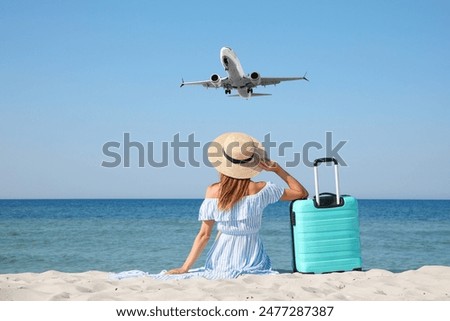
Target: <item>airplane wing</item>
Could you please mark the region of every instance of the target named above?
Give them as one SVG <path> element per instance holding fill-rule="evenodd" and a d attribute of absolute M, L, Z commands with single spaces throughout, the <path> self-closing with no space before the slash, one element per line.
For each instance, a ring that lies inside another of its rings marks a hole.
<path fill-rule="evenodd" d="M 230 82 L 228 79 L 228 77 L 223 77 L 225 78 L 220 78 L 220 81 L 216 82 L 214 82 L 211 80 L 196 81 L 190 82 L 185 82 L 183 79 L 180 87 L 186 86 L 184 85 L 201 85 L 207 88 L 230 87 Z"/>
<path fill-rule="evenodd" d="M 264 86 L 271 85 L 275 85 L 280 83 L 284 81 L 303 80 L 309 81 L 306 77 L 306 76 L 302 77 L 261 77 L 261 80 L 259 85 Z"/>

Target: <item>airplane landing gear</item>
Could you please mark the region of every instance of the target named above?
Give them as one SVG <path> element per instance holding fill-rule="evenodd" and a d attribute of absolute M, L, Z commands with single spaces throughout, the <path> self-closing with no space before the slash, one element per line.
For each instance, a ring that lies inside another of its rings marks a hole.
<path fill-rule="evenodd" d="M 231 94 L 231 90 L 229 89 L 225 89 L 225 94 Z"/>

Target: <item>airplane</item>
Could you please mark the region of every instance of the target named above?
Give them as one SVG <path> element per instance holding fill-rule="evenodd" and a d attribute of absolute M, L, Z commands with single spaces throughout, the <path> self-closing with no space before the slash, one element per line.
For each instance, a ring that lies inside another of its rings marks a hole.
<path fill-rule="evenodd" d="M 217 74 L 212 74 L 209 80 L 186 82 L 185 83 L 183 78 L 180 87 L 187 85 L 201 85 L 207 88 L 218 88 L 223 87 L 225 90 L 225 94 L 231 94 L 232 89 L 236 89 L 238 93 L 237 95 L 230 95 L 230 97 L 241 97 L 247 99 L 253 96 L 267 96 L 272 94 L 256 93 L 253 92 L 253 88 L 259 86 L 276 85 L 283 81 L 302 80 L 310 81 L 306 78 L 306 74 L 302 77 L 261 77 L 258 72 L 252 72 L 251 74 L 245 75 L 244 71 L 238 58 L 234 51 L 228 47 L 223 47 L 220 51 L 220 60 L 225 70 L 229 75 L 226 77 L 221 77 Z"/>

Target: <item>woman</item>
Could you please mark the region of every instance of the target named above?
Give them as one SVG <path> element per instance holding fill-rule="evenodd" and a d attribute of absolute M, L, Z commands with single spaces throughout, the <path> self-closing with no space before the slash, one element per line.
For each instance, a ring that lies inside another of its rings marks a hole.
<path fill-rule="evenodd" d="M 276 163 L 266 159 L 264 151 L 259 141 L 243 133 L 226 133 L 213 140 L 208 149 L 208 159 L 220 174 L 220 181 L 207 188 L 205 198 L 200 208 L 199 218 L 202 222 L 189 254 L 181 267 L 167 271 L 164 277 L 160 274 L 160 278 L 188 278 L 200 276 L 210 279 L 235 278 L 242 274 L 258 274 L 277 273 L 271 270 L 271 262 L 265 251 L 259 235 L 263 210 L 266 206 L 279 200 L 294 200 L 308 197 L 308 192 L 300 183 Z M 204 268 L 194 270 L 190 270 L 208 243 L 215 223 L 219 232 L 218 236 L 208 254 Z M 273 172 L 286 182 L 288 188 L 283 189 L 270 182 L 254 182 L 250 180 L 262 170 Z"/>

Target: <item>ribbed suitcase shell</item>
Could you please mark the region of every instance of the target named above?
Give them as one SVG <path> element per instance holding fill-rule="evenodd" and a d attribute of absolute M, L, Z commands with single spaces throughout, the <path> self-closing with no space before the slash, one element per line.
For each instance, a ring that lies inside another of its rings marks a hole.
<path fill-rule="evenodd" d="M 302 200 L 296 200 L 291 203 L 291 217 L 293 248 L 294 271 L 305 273 L 319 273 L 358 270 L 362 267 L 358 210 L 358 205 L 356 199 L 350 196 L 341 196 L 344 204 L 340 206 L 324 208 L 316 208 L 314 199 Z"/>

